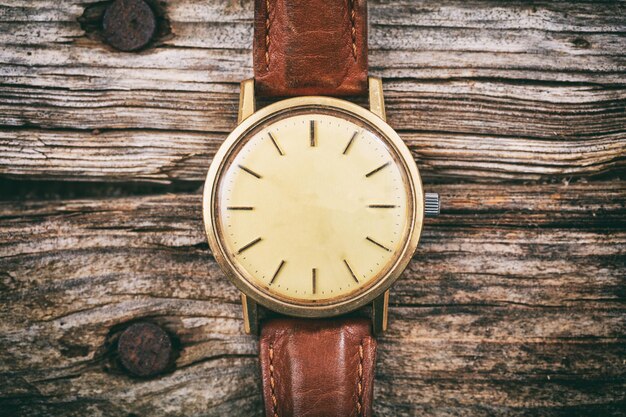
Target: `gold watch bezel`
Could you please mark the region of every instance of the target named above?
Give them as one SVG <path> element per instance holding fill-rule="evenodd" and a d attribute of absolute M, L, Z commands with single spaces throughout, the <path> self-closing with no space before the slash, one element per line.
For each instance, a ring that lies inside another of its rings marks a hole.
<path fill-rule="evenodd" d="M 421 179 L 416 165 L 410 152 L 400 137 L 387 123 L 374 113 L 356 104 L 336 98 L 316 96 L 307 96 L 287 99 L 272 104 L 254 113 L 241 122 L 228 136 L 215 155 L 208 172 L 204 187 L 203 198 L 203 218 L 209 245 L 215 259 L 225 274 L 242 293 L 269 309 L 284 314 L 301 317 L 327 317 L 343 314 L 357 309 L 371 302 L 386 291 L 399 277 L 410 261 L 417 247 L 422 229 L 424 214 L 423 192 Z M 393 148 L 405 169 L 412 205 L 412 211 L 407 238 L 400 255 L 386 274 L 364 291 L 349 299 L 345 299 L 335 303 L 321 305 L 293 303 L 273 297 L 261 291 L 245 278 L 227 256 L 218 234 L 219 230 L 216 224 L 214 199 L 219 176 L 233 148 L 237 147 L 240 141 L 244 139 L 249 131 L 276 114 L 304 107 L 317 107 L 343 111 L 351 114 L 376 128 Z"/>

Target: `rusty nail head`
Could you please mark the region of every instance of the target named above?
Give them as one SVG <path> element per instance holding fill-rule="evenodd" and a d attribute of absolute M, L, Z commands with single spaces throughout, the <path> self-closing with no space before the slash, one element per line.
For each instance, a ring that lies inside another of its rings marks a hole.
<path fill-rule="evenodd" d="M 131 324 L 121 335 L 118 341 L 118 352 L 121 362 L 125 369 L 133 375 L 141 377 L 147 377 L 154 376 L 166 370 L 170 367 L 172 359 L 172 343 L 168 334 L 160 327 L 154 324 L 146 322 Z"/>
<path fill-rule="evenodd" d="M 134 51 L 145 47 L 152 39 L 156 30 L 156 18 L 154 13 L 150 6 L 143 0 L 116 0 L 106 9 L 103 19 L 103 27 L 105 39 L 108 44 L 121 51 Z"/>

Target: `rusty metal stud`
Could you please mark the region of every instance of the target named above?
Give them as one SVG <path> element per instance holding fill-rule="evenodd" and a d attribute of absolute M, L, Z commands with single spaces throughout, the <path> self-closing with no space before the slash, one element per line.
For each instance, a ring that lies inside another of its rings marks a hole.
<path fill-rule="evenodd" d="M 157 27 L 155 14 L 149 5 L 143 0 L 116 0 L 108 6 L 103 18 L 103 28 L 105 41 L 110 45 L 121 51 L 134 51 L 145 47 L 152 39 L 155 33 Z"/>
<path fill-rule="evenodd" d="M 120 336 L 117 349 L 120 360 L 124 368 L 133 375 L 140 377 L 149 377 L 154 376 L 165 371 L 170 367 L 173 356 L 172 353 L 172 343 L 170 338 L 166 332 L 160 327 L 154 324 L 146 322 L 141 322 L 129 326 Z"/>

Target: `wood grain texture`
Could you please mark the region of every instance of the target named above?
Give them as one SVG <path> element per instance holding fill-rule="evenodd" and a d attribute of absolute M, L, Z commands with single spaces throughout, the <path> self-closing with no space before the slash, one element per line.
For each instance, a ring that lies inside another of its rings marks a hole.
<path fill-rule="evenodd" d="M 496 1 L 394 2 L 370 1 L 370 72 L 384 78 L 390 124 L 402 133 L 427 177 L 493 180 L 531 180 L 602 175 L 624 167 L 626 107 L 626 27 L 624 2 L 534 2 L 511 4 Z M 236 123 L 238 81 L 251 76 L 252 1 L 180 0 L 164 3 L 171 33 L 157 40 L 154 47 L 138 54 L 116 52 L 82 29 L 79 19 L 92 1 L 13 1 L 0 6 L 0 126 L 0 174 L 16 178 L 46 178 L 103 181 L 200 181 L 219 144 Z"/>
<path fill-rule="evenodd" d="M 448 1 L 370 0 L 371 74 L 383 77 L 389 122 L 404 138 L 418 163 L 428 190 L 442 194 L 442 217 L 427 222 L 419 249 L 404 275 L 391 289 L 390 330 L 380 339 L 375 390 L 376 416 L 626 416 L 626 136 L 626 1 Z M 0 2 L 0 177 L 20 182 L 19 197 L 1 183 L 0 214 L 0 416 L 262 416 L 256 339 L 243 334 L 239 294 L 215 264 L 203 234 L 200 192 L 179 191 L 198 189 L 217 148 L 236 123 L 239 80 L 251 77 L 252 1 L 170 0 L 158 3 L 169 24 L 150 48 L 137 54 L 119 53 L 103 44 L 83 16 L 103 5 L 97 0 L 11 0 Z M 179 353 L 174 371 L 153 379 L 132 379 L 121 369 L 113 348 L 123 328 L 139 320 L 153 321 L 168 330 Z M 61 197 L 42 191 L 47 186 L 30 180 L 52 180 Z M 77 193 L 96 197 L 75 199 L 63 197 Z"/>

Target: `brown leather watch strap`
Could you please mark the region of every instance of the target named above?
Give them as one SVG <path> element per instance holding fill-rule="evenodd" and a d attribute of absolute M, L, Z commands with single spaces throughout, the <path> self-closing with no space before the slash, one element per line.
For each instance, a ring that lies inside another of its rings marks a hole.
<path fill-rule="evenodd" d="M 369 320 L 356 318 L 339 318 L 327 320 L 287 319 L 272 319 L 263 325 L 260 340 L 260 356 L 266 417 L 316 416 L 325 417 L 371 416 L 376 342 L 371 333 L 371 324 Z"/>
<path fill-rule="evenodd" d="M 263 96 L 328 95 L 336 96 L 365 94 L 367 90 L 367 13 L 366 0 L 255 0 L 254 68 L 256 93 Z"/>

